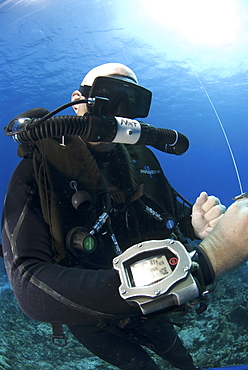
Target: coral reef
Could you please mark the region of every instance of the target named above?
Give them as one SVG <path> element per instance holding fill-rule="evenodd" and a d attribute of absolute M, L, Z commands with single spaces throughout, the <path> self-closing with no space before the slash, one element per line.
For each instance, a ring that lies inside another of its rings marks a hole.
<path fill-rule="evenodd" d="M 215 290 L 211 295 L 211 301 L 206 311 L 199 315 L 194 311 L 187 314 L 184 319 L 185 325 L 179 332 L 181 338 L 193 356 L 195 362 L 198 366 L 209 367 L 219 367 L 239 365 L 248 365 L 248 323 L 248 284 L 247 280 L 248 266 L 246 265 L 238 270 L 224 277 L 219 281 Z"/>
<path fill-rule="evenodd" d="M 192 310 L 184 316 L 173 314 L 173 320 L 185 324 L 182 328 L 177 328 L 180 336 L 192 355 L 197 366 L 214 367 L 244 364 L 248 364 L 248 306 L 247 299 L 248 293 L 247 278 L 248 266 L 246 265 L 238 270 L 223 278 L 218 284 L 216 289 L 212 294 L 211 303 L 206 311 L 199 315 Z M 1 328 L 0 349 L 0 370 L 17 369 L 23 370 L 44 369 L 48 370 L 117 369 L 93 355 L 75 340 L 65 326 L 68 343 L 66 347 L 57 348 L 51 344 L 51 328 L 49 324 L 32 321 L 23 314 L 17 304 L 10 286 L 3 266 L 2 259 L 0 259 L 0 311 L 1 319 L 0 324 Z M 154 355 L 154 358 L 162 370 L 173 369 L 169 365 Z"/>

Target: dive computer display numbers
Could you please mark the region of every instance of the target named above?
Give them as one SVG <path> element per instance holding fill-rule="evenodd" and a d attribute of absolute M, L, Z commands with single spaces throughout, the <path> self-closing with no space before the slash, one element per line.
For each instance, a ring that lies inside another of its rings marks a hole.
<path fill-rule="evenodd" d="M 145 286 L 153 284 L 158 281 L 171 274 L 172 270 L 169 264 L 165 255 L 160 255 L 148 258 L 133 263 L 130 267 L 133 278 L 134 286 L 139 287 Z"/>

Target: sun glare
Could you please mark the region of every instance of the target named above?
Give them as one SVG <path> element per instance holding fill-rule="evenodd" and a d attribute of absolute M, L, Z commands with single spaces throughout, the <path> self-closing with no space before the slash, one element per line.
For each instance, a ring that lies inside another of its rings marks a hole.
<path fill-rule="evenodd" d="M 237 39 L 240 24 L 237 6 L 237 1 L 233 0 L 161 0 L 143 0 L 142 4 L 143 4 L 150 19 L 154 20 L 165 28 L 180 34 L 181 37 L 193 43 L 199 43 L 219 46 L 231 43 Z"/>

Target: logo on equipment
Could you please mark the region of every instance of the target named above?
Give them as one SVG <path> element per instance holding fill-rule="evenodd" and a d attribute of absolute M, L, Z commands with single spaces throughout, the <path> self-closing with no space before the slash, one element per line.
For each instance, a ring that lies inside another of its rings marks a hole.
<path fill-rule="evenodd" d="M 151 179 L 154 176 L 152 175 L 158 174 L 162 171 L 158 170 L 153 170 L 149 168 L 151 167 L 147 166 L 144 166 L 144 169 L 140 169 L 140 173 L 143 174 L 148 174 Z"/>

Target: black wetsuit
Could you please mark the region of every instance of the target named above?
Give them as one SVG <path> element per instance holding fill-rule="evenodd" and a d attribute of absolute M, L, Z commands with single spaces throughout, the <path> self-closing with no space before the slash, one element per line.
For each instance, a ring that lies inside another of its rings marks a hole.
<path fill-rule="evenodd" d="M 146 346 L 178 368 L 188 370 L 195 368 L 190 355 L 180 341 L 167 315 L 162 316 L 144 317 L 137 305 L 130 305 L 120 297 L 118 290 L 120 283 L 118 273 L 112 269 L 112 260 L 115 254 L 109 238 L 99 241 L 99 249 L 88 256 L 72 254 L 70 263 L 66 267 L 64 261 L 57 264 L 55 253 L 52 247 L 53 237 L 50 226 L 44 219 L 37 179 L 34 174 L 33 159 L 22 159 L 10 181 L 4 209 L 3 226 L 3 252 L 8 275 L 18 302 L 24 313 L 31 318 L 45 322 L 66 324 L 78 340 L 93 353 L 121 369 L 157 369 L 157 366 L 141 345 Z M 144 239 L 149 240 L 149 223 L 151 223 L 151 232 L 150 239 L 155 237 L 151 234 L 156 228 L 155 221 L 139 209 L 140 203 L 136 208 L 137 197 L 129 201 L 129 208 L 124 212 L 124 205 L 120 202 L 111 210 L 112 229 L 123 251 L 135 241 L 140 241 L 145 233 Z M 180 224 L 182 230 L 192 236 L 192 228 L 189 222 L 189 208 L 178 205 L 172 190 L 168 183 L 166 189 L 159 188 L 156 177 L 164 177 L 161 168 L 153 154 L 145 147 L 141 149 L 140 157 L 135 156 L 137 149 L 130 148 L 131 157 L 137 171 L 138 183 L 142 183 L 142 175 L 146 185 L 146 192 L 149 193 L 149 180 L 152 194 L 157 194 L 158 200 L 163 198 L 162 193 L 168 192 L 176 210 L 163 210 L 172 213 L 176 223 Z M 103 167 L 108 163 L 108 169 L 111 173 L 111 184 L 115 179 L 111 154 L 92 153 L 102 172 L 106 172 Z M 157 205 L 142 195 L 141 199 L 148 202 L 158 212 L 164 204 Z M 58 179 L 59 185 L 66 195 L 63 183 Z M 68 224 L 70 219 L 70 207 L 68 202 Z M 144 163 L 139 166 L 139 160 L 143 155 Z M 129 218 L 129 223 L 127 223 L 127 213 Z M 118 187 L 123 187 L 119 182 Z"/>

